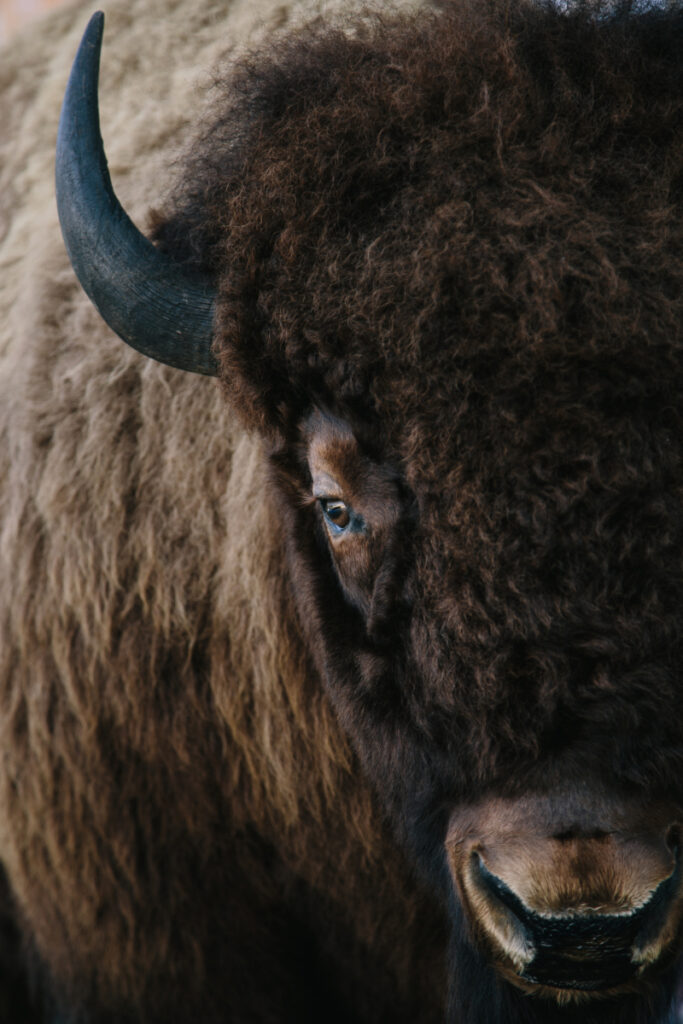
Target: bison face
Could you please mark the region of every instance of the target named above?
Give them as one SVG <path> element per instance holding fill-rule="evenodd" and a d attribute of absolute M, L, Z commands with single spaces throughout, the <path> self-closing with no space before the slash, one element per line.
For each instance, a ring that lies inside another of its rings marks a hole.
<path fill-rule="evenodd" d="M 445 487 L 432 510 L 416 474 L 380 458 L 347 421 L 317 410 L 302 421 L 299 443 L 273 452 L 274 475 L 288 505 L 287 551 L 300 620 L 336 709 L 397 829 L 452 911 L 455 949 L 465 942 L 475 949 L 484 1001 L 468 1020 L 498 1020 L 522 997 L 528 1019 L 535 1019 L 524 996 L 537 995 L 538 1020 L 572 1020 L 588 1000 L 609 1014 L 623 998 L 633 1021 L 653 1012 L 651 997 L 658 984 L 661 999 L 673 977 L 683 903 L 679 854 L 681 798 L 666 769 L 678 756 L 678 722 L 664 727 L 655 687 L 672 693 L 676 680 L 646 650 L 653 590 L 640 607 L 641 632 L 620 634 L 619 619 L 637 611 L 637 595 L 627 598 L 624 573 L 606 578 L 591 561 L 589 520 L 601 513 L 579 501 L 574 511 L 581 523 L 574 555 L 586 588 L 580 593 L 570 571 L 557 578 L 545 551 L 546 582 L 525 579 L 544 542 L 528 537 L 528 564 L 507 581 L 517 592 L 516 611 L 491 634 L 500 595 L 492 592 L 486 618 L 479 618 L 453 581 L 453 565 L 473 588 L 486 559 L 469 562 L 462 531 L 451 527 L 467 518 L 467 499 Z M 628 560 L 638 539 L 621 537 L 612 493 L 614 557 L 642 588 L 647 577 Z M 571 600 L 573 618 L 586 617 L 565 630 L 550 609 Z M 622 600 L 607 599 L 607 615 L 598 612 L 595 593 L 598 588 L 620 590 Z M 465 987 L 453 974 L 453 1020 L 460 1019 Z M 505 983 L 502 988 L 486 980 L 488 964 Z M 573 531 L 572 516 L 564 516 L 565 541 Z M 601 485 L 593 477 L 593 505 Z M 559 489 L 568 501 L 566 481 Z"/>

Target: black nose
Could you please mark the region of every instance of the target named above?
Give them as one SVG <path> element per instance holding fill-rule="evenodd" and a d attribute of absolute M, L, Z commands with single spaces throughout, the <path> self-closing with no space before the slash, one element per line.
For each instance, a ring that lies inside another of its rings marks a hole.
<path fill-rule="evenodd" d="M 533 958 L 527 963 L 520 977 L 529 982 L 557 988 L 593 991 L 609 989 L 627 982 L 644 968 L 638 957 L 638 950 L 659 934 L 665 923 L 668 911 L 680 887 L 680 868 L 677 860 L 675 872 L 658 885 L 647 902 L 632 912 L 614 913 L 589 913 L 578 911 L 539 913 L 528 908 L 503 881 L 488 870 L 479 857 L 478 874 L 490 896 L 504 905 L 516 921 L 526 945 L 534 950 Z"/>

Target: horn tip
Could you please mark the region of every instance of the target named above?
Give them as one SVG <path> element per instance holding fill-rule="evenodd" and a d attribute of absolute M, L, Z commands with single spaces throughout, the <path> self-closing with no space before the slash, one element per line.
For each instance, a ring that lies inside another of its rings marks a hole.
<path fill-rule="evenodd" d="M 98 10 L 94 12 L 89 20 L 86 30 L 88 32 L 91 28 L 102 30 L 104 24 L 105 16 L 103 11 Z"/>
<path fill-rule="evenodd" d="M 99 10 L 92 14 L 83 33 L 81 41 L 81 46 L 94 46 L 98 48 L 101 44 L 103 33 L 105 16 L 103 11 Z"/>

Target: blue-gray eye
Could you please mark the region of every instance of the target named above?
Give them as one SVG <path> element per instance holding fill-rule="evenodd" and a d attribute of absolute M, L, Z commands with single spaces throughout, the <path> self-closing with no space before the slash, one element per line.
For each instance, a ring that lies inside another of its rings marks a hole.
<path fill-rule="evenodd" d="M 348 507 L 343 501 L 336 499 L 326 499 L 322 498 L 320 504 L 325 518 L 335 531 L 343 531 L 349 524 L 351 520 L 351 515 Z"/>

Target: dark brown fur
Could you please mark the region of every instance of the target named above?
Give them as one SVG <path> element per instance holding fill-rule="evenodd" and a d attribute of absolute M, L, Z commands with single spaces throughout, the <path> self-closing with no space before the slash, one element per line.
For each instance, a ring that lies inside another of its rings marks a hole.
<path fill-rule="evenodd" d="M 606 769 L 615 786 L 680 799 L 683 735 L 679 718 L 683 526 L 682 486 L 683 160 L 682 12 L 580 5 L 567 14 L 548 5 L 447 3 L 439 14 L 379 18 L 352 35 L 325 31 L 299 35 L 244 63 L 216 92 L 220 113 L 189 162 L 173 215 L 156 230 L 165 249 L 216 274 L 220 298 L 216 346 L 226 395 L 248 425 L 266 434 L 290 501 L 288 561 L 307 638 L 343 723 L 392 816 L 438 873 L 439 810 L 486 790 L 509 795 L 565 778 L 599 778 Z M 323 565 L 310 507 L 310 471 L 297 450 L 299 426 L 316 406 L 351 426 L 363 452 L 395 471 L 403 486 L 400 558 L 387 548 L 381 597 L 372 612 L 386 623 L 383 637 L 335 595 L 335 570 L 349 595 L 341 561 L 332 572 Z M 629 1013 L 652 1015 L 634 1003 Z"/>
<path fill-rule="evenodd" d="M 624 779 L 668 782 L 678 771 L 679 723 L 663 721 L 661 710 L 675 700 L 681 637 L 676 611 L 681 594 L 681 385 L 683 136 L 679 14 L 657 11 L 602 20 L 587 7 L 567 16 L 548 8 L 501 4 L 447 6 L 441 15 L 380 21 L 352 37 L 335 32 L 298 36 L 246 63 L 226 84 L 228 109 L 208 130 L 200 157 L 190 162 L 177 213 L 157 234 L 166 247 L 218 274 L 221 299 L 217 343 L 227 395 L 249 423 L 285 445 L 315 404 L 350 420 L 367 448 L 401 469 L 419 504 L 423 565 L 412 586 L 419 666 L 415 710 L 427 738 L 469 753 L 458 768 L 461 788 L 502 776 L 521 758 L 536 759 L 550 741 L 609 731 L 617 740 L 609 759 Z M 625 735 L 649 735 L 647 768 L 630 757 Z M 510 701 L 513 679 L 527 699 Z M 441 683 L 438 652 L 450 669 Z"/>

